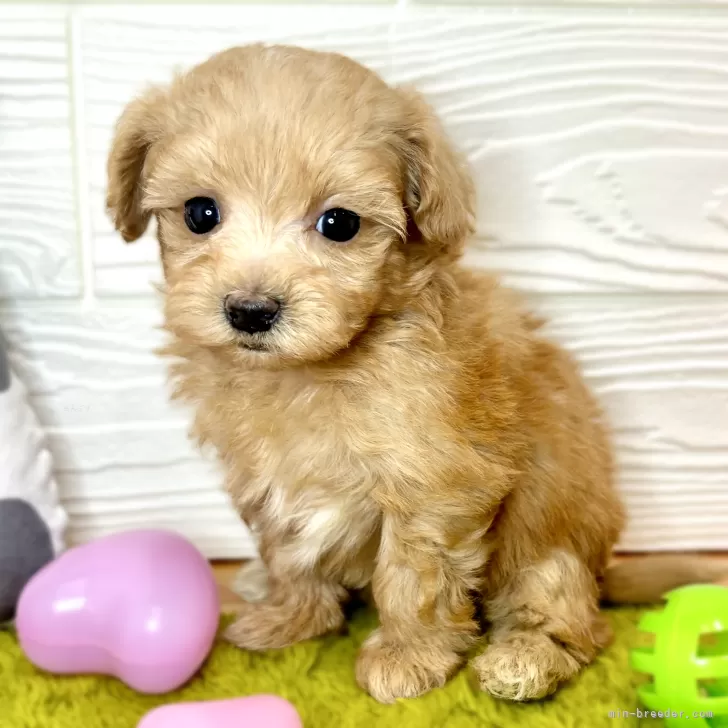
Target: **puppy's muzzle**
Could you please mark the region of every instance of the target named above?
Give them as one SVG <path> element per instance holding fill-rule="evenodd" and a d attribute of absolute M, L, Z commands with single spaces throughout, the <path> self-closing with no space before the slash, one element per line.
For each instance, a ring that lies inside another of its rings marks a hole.
<path fill-rule="evenodd" d="M 249 334 L 267 332 L 273 327 L 280 314 L 280 303 L 275 299 L 268 297 L 245 297 L 234 293 L 226 296 L 224 305 L 227 318 L 231 326 L 238 331 Z"/>

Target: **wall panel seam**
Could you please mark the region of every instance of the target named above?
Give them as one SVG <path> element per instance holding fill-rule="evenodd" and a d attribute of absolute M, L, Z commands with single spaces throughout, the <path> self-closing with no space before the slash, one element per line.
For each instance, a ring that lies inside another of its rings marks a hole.
<path fill-rule="evenodd" d="M 85 141 L 86 131 L 85 98 L 83 76 L 81 17 L 79 8 L 69 6 L 66 18 L 67 56 L 70 105 L 70 124 L 74 195 L 74 202 L 77 228 L 76 235 L 77 252 L 79 260 L 82 288 L 82 304 L 86 307 L 92 307 L 96 304 L 93 241 L 89 195 L 88 158 Z"/>

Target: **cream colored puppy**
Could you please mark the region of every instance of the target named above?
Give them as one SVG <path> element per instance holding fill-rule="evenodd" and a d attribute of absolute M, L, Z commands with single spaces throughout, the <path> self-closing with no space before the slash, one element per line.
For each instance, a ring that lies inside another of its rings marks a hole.
<path fill-rule="evenodd" d="M 446 682 L 480 634 L 478 607 L 492 626 L 489 646 L 471 662 L 481 686 L 494 695 L 521 701 L 543 697 L 588 664 L 610 635 L 598 612 L 600 581 L 623 523 L 623 511 L 614 488 L 611 447 L 599 410 L 568 354 L 541 335 L 539 322 L 496 279 L 461 268 L 458 260 L 475 227 L 472 180 L 430 109 L 417 94 L 387 86 L 377 75 L 345 57 L 292 48 L 255 46 L 228 50 L 176 79 L 169 88 L 151 90 L 131 103 L 119 121 L 109 161 L 108 207 L 123 238 L 134 241 L 155 215 L 165 272 L 165 315 L 176 395 L 195 405 L 194 436 L 219 452 L 234 504 L 259 540 L 260 558 L 245 571 L 247 603 L 227 637 L 248 650 L 280 647 L 342 627 L 342 604 L 350 590 L 371 586 L 382 624 L 362 646 L 356 669 L 359 683 L 381 702 L 415 696 Z M 685 576 L 667 568 L 648 596 Z"/>

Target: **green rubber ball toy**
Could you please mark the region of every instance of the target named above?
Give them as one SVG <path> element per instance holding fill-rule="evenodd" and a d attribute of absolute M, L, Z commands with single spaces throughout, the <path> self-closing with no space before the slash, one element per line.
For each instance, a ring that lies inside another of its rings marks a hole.
<path fill-rule="evenodd" d="M 693 728 L 714 728 L 728 726 L 728 588 L 715 585 L 695 585 L 676 589 L 665 595 L 666 603 L 663 609 L 646 613 L 639 623 L 639 630 L 654 636 L 654 644 L 649 647 L 641 647 L 631 651 L 631 665 L 637 671 L 650 675 L 653 679 L 638 689 L 639 698 L 649 711 L 661 712 L 667 726 L 685 726 L 688 718 Z"/>

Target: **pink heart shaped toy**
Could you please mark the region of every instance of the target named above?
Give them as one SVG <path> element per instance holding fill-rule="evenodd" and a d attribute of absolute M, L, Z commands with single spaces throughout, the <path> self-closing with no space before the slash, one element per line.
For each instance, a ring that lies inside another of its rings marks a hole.
<path fill-rule="evenodd" d="M 258 695 L 251 697 L 217 701 L 189 703 L 182 703 L 160 707 L 150 712 L 142 719 L 137 728 L 302 728 L 302 723 L 295 709 L 288 701 L 274 695 Z"/>
<path fill-rule="evenodd" d="M 171 531 L 141 530 L 117 534 L 71 549 L 37 573 L 26 586 L 19 600 L 16 616 L 16 628 L 21 647 L 30 661 L 43 670 L 60 674 L 94 673 L 114 676 L 139 692 L 154 694 L 172 691 L 184 684 L 197 672 L 211 650 L 219 622 L 219 600 L 213 573 L 206 559 L 189 541 Z"/>

